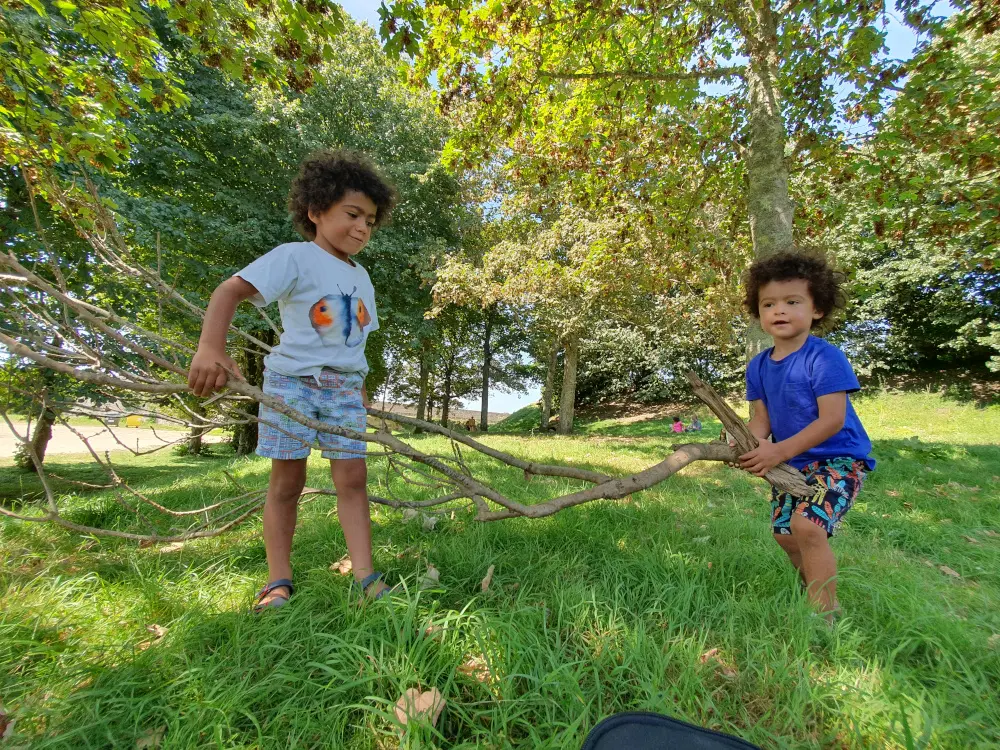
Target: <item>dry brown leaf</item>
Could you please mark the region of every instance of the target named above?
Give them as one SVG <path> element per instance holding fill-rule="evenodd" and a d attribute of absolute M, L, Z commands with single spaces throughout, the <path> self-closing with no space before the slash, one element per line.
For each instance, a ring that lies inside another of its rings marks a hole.
<path fill-rule="evenodd" d="M 985 530 L 983 533 L 987 536 L 995 538 L 1000 537 L 1000 533 L 997 532 L 992 530 Z"/>
<path fill-rule="evenodd" d="M 395 708 L 395 715 L 400 723 L 405 727 L 410 721 L 428 719 L 431 725 L 435 725 L 445 705 L 445 700 L 439 691 L 435 688 L 422 692 L 417 688 L 408 688 L 397 702 Z"/>
<path fill-rule="evenodd" d="M 897 497 L 901 495 L 902 494 L 898 491 L 894 490 L 887 490 L 885 494 L 891 497 Z"/>
<path fill-rule="evenodd" d="M 970 536 L 964 535 L 963 536 L 963 537 L 968 543 L 973 544 L 980 544 L 979 540 L 976 539 Z"/>
<path fill-rule="evenodd" d="M 488 684 L 491 678 L 491 674 L 488 666 L 484 658 L 480 656 L 474 656 L 468 658 L 464 663 L 457 668 L 458 672 L 483 684 Z"/>
<path fill-rule="evenodd" d="M 424 589 L 434 588 L 438 586 L 440 582 L 440 572 L 432 565 L 428 565 L 428 568 L 422 581 L 419 588 Z"/>
<path fill-rule="evenodd" d="M 142 750 L 148 748 L 159 748 L 162 742 L 166 730 L 166 726 L 162 726 L 158 728 L 149 730 L 136 740 L 136 750 Z"/>
<path fill-rule="evenodd" d="M 486 592 L 488 589 L 491 583 L 495 569 L 495 565 L 491 564 L 488 569 L 485 577 L 481 582 L 481 588 L 482 592 Z"/>
<path fill-rule="evenodd" d="M 2 704 L 0 704 L 0 739 L 5 739 L 12 735 L 15 722 L 5 710 Z"/>
<path fill-rule="evenodd" d="M 924 563 L 927 566 L 931 568 L 933 568 L 936 566 L 929 560 L 925 560 Z"/>
<path fill-rule="evenodd" d="M 153 546 L 156 542 L 150 539 L 144 539 L 139 542 L 138 549 L 145 549 Z"/>
<path fill-rule="evenodd" d="M 882 517 L 883 519 L 887 519 L 891 518 L 891 515 L 887 513 L 886 514 L 882 514 Z"/>
<path fill-rule="evenodd" d="M 708 569 L 712 569 L 713 563 L 710 561 L 708 561 L 707 565 Z"/>
<path fill-rule="evenodd" d="M 160 554 L 167 554 L 171 553 L 176 552 L 182 549 L 186 546 L 186 542 L 179 541 L 168 544 L 162 547 L 158 550 Z"/>
<path fill-rule="evenodd" d="M 914 508 L 913 507 L 912 503 L 908 502 L 904 502 L 903 504 L 904 508 L 910 509 Z"/>
<path fill-rule="evenodd" d="M 344 555 L 341 559 L 331 564 L 329 569 L 344 576 L 351 574 L 353 569 L 352 562 L 349 555 Z"/>
<path fill-rule="evenodd" d="M 718 655 L 719 651 L 719 648 L 712 648 L 705 652 L 700 656 L 700 663 L 704 664 Z"/>
<path fill-rule="evenodd" d="M 444 634 L 444 628 L 435 624 L 433 624 L 426 627 L 423 632 L 425 637 L 432 638 Z"/>
<path fill-rule="evenodd" d="M 957 578 L 961 578 L 961 576 L 958 572 L 951 568 L 945 565 L 940 565 L 939 568 L 942 572 L 951 577 Z"/>
<path fill-rule="evenodd" d="M 140 642 L 137 646 L 138 650 L 143 651 L 158 643 L 167 634 L 167 629 L 157 624 L 151 624 L 146 626 L 146 630 L 154 636 L 151 640 Z"/>

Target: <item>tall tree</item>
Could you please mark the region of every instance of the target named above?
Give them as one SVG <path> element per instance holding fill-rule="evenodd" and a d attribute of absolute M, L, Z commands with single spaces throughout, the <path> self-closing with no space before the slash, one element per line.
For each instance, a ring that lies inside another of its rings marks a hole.
<path fill-rule="evenodd" d="M 105 185 L 137 246 L 150 264 L 156 263 L 161 250 L 166 262 L 165 274 L 193 299 L 205 298 L 215 284 L 273 246 L 296 239 L 285 208 L 288 185 L 302 156 L 319 147 L 343 147 L 363 150 L 383 165 L 403 195 L 393 223 L 379 230 L 361 260 L 372 275 L 384 327 L 371 339 L 368 351 L 371 368 L 368 385 L 373 395 L 386 379 L 385 345 L 388 340 L 410 339 L 412 327 L 420 328 L 431 296 L 424 283 L 435 252 L 454 244 L 461 210 L 457 181 L 436 165 L 447 132 L 427 96 L 406 91 L 398 81 L 397 65 L 386 58 L 372 32 L 348 21 L 343 40 L 329 60 L 314 69 L 314 84 L 305 94 L 283 91 L 273 94 L 229 81 L 215 70 L 193 63 L 185 73 L 186 105 L 165 113 L 147 112 L 131 126 L 137 144 L 127 169 Z M 274 332 L 256 311 L 244 306 L 236 321 L 260 340 L 272 341 Z M 263 349 L 244 352 L 241 370 L 256 385 L 261 385 Z M 237 426 L 233 442 L 239 452 L 252 452 L 256 444 L 254 421 Z"/>
<path fill-rule="evenodd" d="M 570 208 L 553 223 L 527 231 L 522 242 L 516 239 L 500 242 L 484 253 L 478 263 L 460 256 L 452 256 L 438 272 L 435 294 L 437 300 L 460 301 L 474 299 L 490 304 L 497 302 L 518 306 L 530 315 L 532 324 L 552 333 L 564 353 L 562 394 L 560 400 L 560 431 L 567 434 L 572 430 L 579 343 L 589 328 L 610 315 L 630 317 L 646 306 L 646 290 L 651 287 L 651 270 L 659 267 L 650 262 L 651 247 L 647 237 L 637 228 L 630 232 L 625 218 L 597 220 Z"/>
<path fill-rule="evenodd" d="M 957 13 L 942 29 L 930 45 L 909 63 L 910 76 L 875 133 L 861 147 L 845 151 L 835 169 L 800 175 L 810 199 L 803 207 L 818 227 L 827 227 L 819 241 L 837 249 L 840 260 L 856 271 L 856 303 L 849 319 L 850 345 L 860 363 L 870 370 L 934 370 L 949 366 L 982 367 L 997 351 L 990 338 L 991 331 L 1000 330 L 1000 108 L 996 93 L 1000 88 L 1000 13 L 985 14 L 986 8 Z"/>
<path fill-rule="evenodd" d="M 884 44 L 888 12 L 882 3 L 862 3 L 731 0 L 712 4 L 670 0 L 581 4 L 571 0 L 524 0 L 478 3 L 467 0 L 400 0 L 382 5 L 382 32 L 389 48 L 415 54 L 414 80 L 434 80 L 444 104 L 454 107 L 462 127 L 451 146 L 452 159 L 473 164 L 495 155 L 507 162 L 509 176 L 527 186 L 573 185 L 577 204 L 587 208 L 633 200 L 660 215 L 649 217 L 675 239 L 669 246 L 696 255 L 705 234 L 692 233 L 695 215 L 707 205 L 745 205 L 745 228 L 758 258 L 793 246 L 793 201 L 788 182 L 788 154 L 795 160 L 823 158 L 838 136 L 838 119 L 848 108 L 875 119 L 882 110 L 882 94 L 905 74 L 904 66 L 889 58 Z M 936 26 L 929 3 L 901 0 L 900 9 L 907 24 L 924 33 Z M 705 86 L 712 82 L 727 84 L 719 96 Z M 744 188 L 745 201 L 721 200 Z"/>

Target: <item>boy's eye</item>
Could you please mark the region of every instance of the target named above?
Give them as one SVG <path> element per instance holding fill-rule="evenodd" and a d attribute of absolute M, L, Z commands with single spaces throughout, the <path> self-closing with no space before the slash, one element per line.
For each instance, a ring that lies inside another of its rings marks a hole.
<path fill-rule="evenodd" d="M 374 221 L 368 221 L 370 222 L 366 222 L 367 226 L 369 229 L 374 228 L 375 224 Z"/>

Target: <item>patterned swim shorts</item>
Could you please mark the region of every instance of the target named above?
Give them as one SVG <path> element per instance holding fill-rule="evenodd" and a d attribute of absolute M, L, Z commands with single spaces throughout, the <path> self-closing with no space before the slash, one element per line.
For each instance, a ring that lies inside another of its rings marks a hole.
<path fill-rule="evenodd" d="M 321 371 L 318 384 L 316 378 L 287 376 L 265 369 L 263 391 L 309 417 L 336 427 L 351 429 L 362 433 L 366 431 L 366 412 L 363 405 L 361 391 L 364 379 L 360 373 L 342 373 L 327 369 Z M 262 404 L 260 408 L 257 455 L 274 459 L 301 459 L 309 456 L 312 446 L 318 442 L 324 458 L 335 459 L 364 458 L 367 443 L 324 432 L 317 432 Z"/>
<path fill-rule="evenodd" d="M 803 498 L 780 492 L 772 487 L 772 525 L 774 534 L 791 535 L 790 523 L 793 512 L 803 516 L 826 530 L 828 538 L 833 536 L 843 517 L 852 506 L 865 478 L 866 470 L 864 462 L 848 457 L 842 457 L 813 462 L 802 468 L 807 484 L 816 485 L 816 493 L 811 497 Z"/>

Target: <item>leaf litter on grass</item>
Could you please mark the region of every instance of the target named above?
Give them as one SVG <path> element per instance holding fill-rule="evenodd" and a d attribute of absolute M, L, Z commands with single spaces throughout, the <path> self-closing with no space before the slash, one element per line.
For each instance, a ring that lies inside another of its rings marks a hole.
<path fill-rule="evenodd" d="M 418 688 L 408 688 L 401 696 L 395 704 L 395 715 L 400 724 L 405 727 L 412 721 L 421 720 L 428 720 L 431 726 L 435 726 L 445 706 L 445 700 L 437 688 L 431 688 L 426 691 L 422 691 Z"/>
<path fill-rule="evenodd" d="M 341 559 L 331 564 L 329 569 L 343 576 L 351 575 L 353 569 L 352 562 L 349 555 L 344 555 Z"/>
<path fill-rule="evenodd" d="M 157 644 L 163 639 L 167 632 L 168 629 L 158 624 L 150 624 L 146 626 L 146 631 L 153 635 L 153 638 L 139 643 L 137 647 L 140 651 L 144 651 L 152 646 Z"/>
<path fill-rule="evenodd" d="M 488 569 L 486 575 L 481 582 L 481 591 L 485 593 L 489 588 L 490 584 L 491 584 L 495 569 L 495 565 L 491 564 Z"/>

